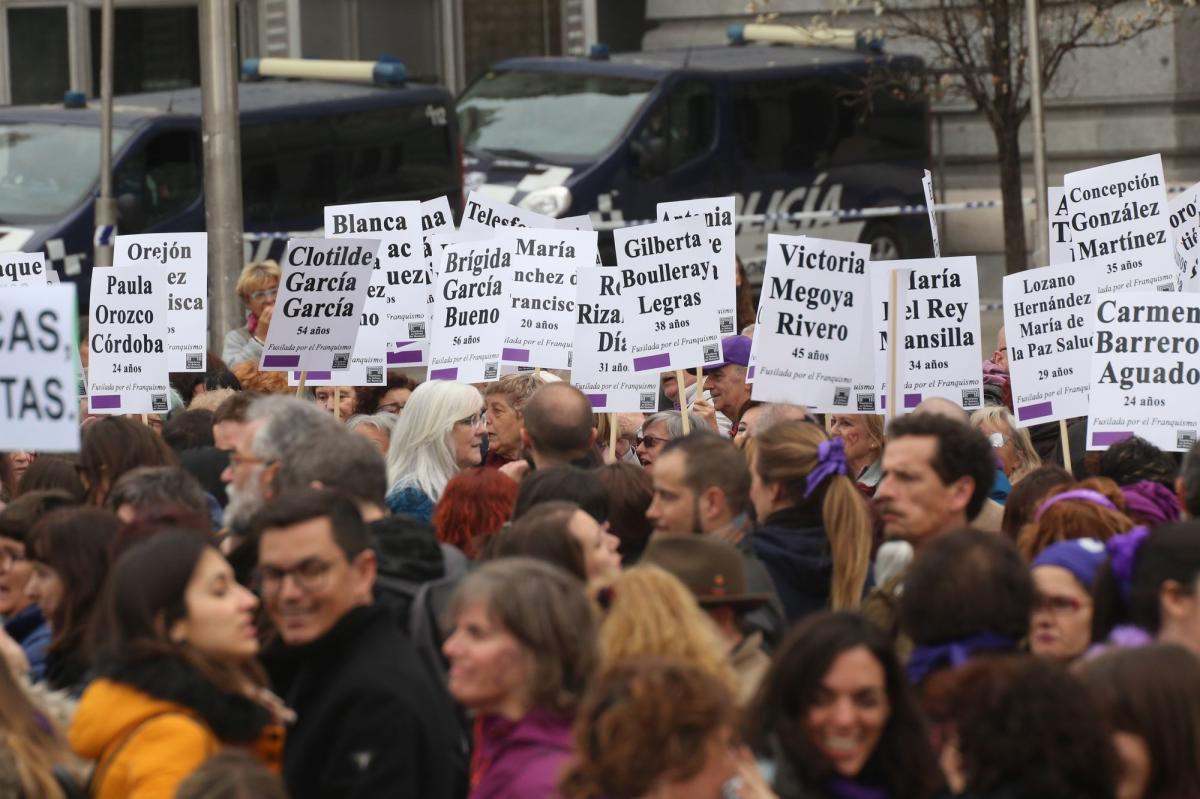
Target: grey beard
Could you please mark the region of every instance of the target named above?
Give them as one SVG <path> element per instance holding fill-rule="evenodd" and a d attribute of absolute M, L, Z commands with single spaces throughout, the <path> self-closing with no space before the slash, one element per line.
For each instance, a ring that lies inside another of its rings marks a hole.
<path fill-rule="evenodd" d="M 244 491 L 237 489 L 231 483 L 227 485 L 226 491 L 229 501 L 225 511 L 224 519 L 226 527 L 240 533 L 246 532 L 251 518 L 266 505 L 264 497 L 258 492 L 252 489 Z"/>

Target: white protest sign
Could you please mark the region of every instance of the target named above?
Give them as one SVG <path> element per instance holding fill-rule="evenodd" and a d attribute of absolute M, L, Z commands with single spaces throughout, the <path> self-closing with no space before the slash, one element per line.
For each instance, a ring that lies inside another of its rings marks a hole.
<path fill-rule="evenodd" d="M 1200 375 L 1200 296 L 1190 293 L 1142 292 L 1119 293 L 1097 297 L 1087 438 L 1089 450 L 1104 449 L 1133 435 L 1140 436 L 1163 450 L 1184 452 L 1191 448 L 1200 427 L 1200 403 L 1195 402 Z"/>
<path fill-rule="evenodd" d="M 449 244 L 443 248 L 441 265 L 437 273 L 435 285 L 435 306 L 429 360 L 429 379 L 472 383 L 496 380 L 499 376 L 499 365 L 504 339 L 506 286 L 512 276 L 511 252 L 506 241 L 489 238 L 481 241 L 469 241 Z"/>
<path fill-rule="evenodd" d="M 512 269 L 507 288 L 504 343 L 501 359 L 505 364 L 543 368 L 569 369 L 572 365 L 572 350 L 576 317 L 576 273 L 580 267 L 594 266 L 597 252 L 597 236 L 595 232 L 564 230 L 511 229 L 497 234 L 496 241 L 512 253 Z"/>
<path fill-rule="evenodd" d="M 604 274 L 601 290 L 626 297 L 630 307 L 629 330 L 634 371 L 638 373 L 685 369 L 721 361 L 720 329 L 718 316 L 706 284 L 721 284 L 723 268 L 715 263 L 703 217 L 624 228 L 613 231 L 619 268 Z"/>
<path fill-rule="evenodd" d="M 759 362 L 751 396 L 764 402 L 803 403 L 812 409 L 840 413 L 876 412 L 876 388 L 871 349 L 870 286 L 867 270 L 870 245 L 772 234 L 768 236 L 768 252 L 756 331 Z"/>
<path fill-rule="evenodd" d="M 1047 261 L 1051 265 L 1069 263 L 1075 260 L 1075 253 L 1072 241 L 1070 226 L 1070 216 L 1063 187 L 1047 187 L 1047 205 L 1048 209 L 1047 222 L 1049 229 Z"/>
<path fill-rule="evenodd" d="M 168 392 L 167 316 L 168 272 L 159 265 L 140 264 L 136 266 L 95 268 L 92 273 L 89 312 L 89 342 L 88 391 L 90 412 L 100 414 L 167 413 L 169 409 Z"/>
<path fill-rule="evenodd" d="M 729 197 L 658 203 L 656 213 L 659 221 L 670 221 L 698 216 L 704 219 L 711 250 L 711 261 L 721 268 L 721 279 L 710 286 L 712 297 L 711 301 L 706 298 L 705 304 L 716 309 L 719 319 L 721 337 L 735 335 L 739 332 L 736 328 L 736 264 L 735 199 Z"/>
<path fill-rule="evenodd" d="M 1200 182 L 1182 192 L 1169 203 L 1170 222 L 1173 233 L 1175 258 L 1183 291 L 1200 291 L 1200 231 Z"/>
<path fill-rule="evenodd" d="M 7 449 L 47 452 L 73 452 L 79 449 L 79 406 L 76 394 L 75 356 L 76 324 L 76 291 L 73 283 L 51 286 L 32 286 L 0 292 L 0 384 L 3 388 L 0 403 L 0 435 Z"/>
<path fill-rule="evenodd" d="M 44 253 L 40 250 L 36 252 L 13 252 L 0 254 L 0 286 L 4 287 L 13 286 L 33 286 L 44 285 L 51 282 L 48 275 L 49 271 L 46 267 Z"/>
<path fill-rule="evenodd" d="M 882 391 L 886 391 L 887 359 L 890 281 L 890 272 L 900 270 L 903 314 L 897 318 L 897 332 L 903 352 L 897 362 L 897 414 L 908 412 L 928 397 L 943 397 L 971 412 L 982 407 L 982 381 L 978 282 L 975 256 L 876 262 L 871 267 L 872 296 L 873 306 L 884 311 L 872 313 Z"/>
<path fill-rule="evenodd" d="M 260 366 L 263 371 L 309 370 L 318 371 L 349 368 L 360 323 L 380 244 L 378 239 L 309 239 L 290 239 L 284 258 L 282 279 Z"/>
<path fill-rule="evenodd" d="M 935 258 L 940 258 L 941 254 L 940 243 L 937 226 L 936 213 L 934 209 L 935 203 L 932 180 L 932 175 L 930 170 L 924 170 L 924 175 L 922 179 L 922 184 L 930 227 L 932 240 L 933 254 Z"/>
<path fill-rule="evenodd" d="M 1014 409 L 1019 428 L 1087 415 L 1094 314 L 1093 302 L 1100 270 L 1090 262 L 1068 262 L 1005 276 L 1003 280 L 1004 317 Z"/>
<path fill-rule="evenodd" d="M 114 242 L 113 265 L 119 268 L 141 265 L 152 265 L 163 271 L 167 284 L 167 341 L 168 367 L 170 372 L 204 372 L 206 368 L 208 314 L 207 309 L 208 287 L 207 280 L 208 262 L 206 233 L 169 233 L 161 234 L 117 235 Z"/>
<path fill-rule="evenodd" d="M 490 199 L 478 191 L 472 191 L 467 200 L 459 229 L 467 231 L 508 227 L 547 228 L 551 229 L 560 227 L 558 219 L 533 212 L 501 201 Z"/>
<path fill-rule="evenodd" d="M 588 266 L 579 268 L 577 275 L 579 301 L 576 306 L 577 315 L 574 330 L 574 354 L 570 381 L 587 396 L 595 412 L 653 412 L 657 410 L 659 383 L 658 374 L 635 374 L 632 369 L 631 343 L 627 319 L 633 305 L 622 294 L 602 291 L 603 278 L 610 277 L 617 271 L 611 267 Z"/>
<path fill-rule="evenodd" d="M 1177 271 L 1169 226 L 1169 215 L 1160 155 L 1153 155 L 1066 174 L 1064 180 L 1071 236 L 1077 260 L 1095 259 L 1103 268 L 1097 288 L 1099 294 L 1115 291 L 1171 290 L 1177 285 Z"/>
<path fill-rule="evenodd" d="M 427 336 L 432 276 L 424 258 L 419 202 L 407 201 L 325 207 L 325 232 L 330 239 L 369 235 L 379 238 L 381 243 L 360 322 L 360 327 L 351 362 L 351 373 L 355 379 L 364 379 L 377 373 L 375 368 L 387 365 L 421 365 L 427 354 Z"/>

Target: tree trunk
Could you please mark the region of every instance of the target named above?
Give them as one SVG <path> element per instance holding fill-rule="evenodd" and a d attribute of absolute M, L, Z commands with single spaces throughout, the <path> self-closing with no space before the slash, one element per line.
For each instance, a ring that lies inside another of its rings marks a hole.
<path fill-rule="evenodd" d="M 1003 120 L 1004 124 L 993 128 L 997 144 L 1000 170 L 1000 183 L 1003 214 L 1006 274 L 1011 274 L 1025 270 L 1027 263 L 1027 255 L 1023 205 L 1021 159 L 1018 134 L 1021 117 Z"/>

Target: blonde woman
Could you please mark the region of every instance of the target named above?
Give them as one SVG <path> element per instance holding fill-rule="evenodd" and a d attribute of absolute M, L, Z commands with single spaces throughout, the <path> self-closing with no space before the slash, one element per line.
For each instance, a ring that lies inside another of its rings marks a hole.
<path fill-rule="evenodd" d="M 1041 460 L 1033 446 L 1027 429 L 1017 427 L 1015 418 L 1004 406 L 989 406 L 974 412 L 971 417 L 971 424 L 982 432 L 991 444 L 1010 483 L 1014 485 L 1027 474 L 1041 465 Z"/>
<path fill-rule="evenodd" d="M 828 439 L 820 427 L 804 421 L 785 421 L 756 436 L 756 448 L 751 461 L 751 496 L 760 524 L 753 537 L 754 550 L 771 575 L 790 623 L 820 609 L 851 610 L 859 608 L 868 571 L 873 531 L 866 502 L 849 475 L 850 469 L 842 438 Z"/>
<path fill-rule="evenodd" d="M 281 277 L 280 267 L 274 260 L 247 263 L 239 277 L 236 289 L 239 298 L 247 309 L 247 322 L 245 326 L 231 330 L 226 334 L 221 358 L 231 368 L 247 361 L 257 364 L 260 360 L 272 316 L 277 292 Z"/>
<path fill-rule="evenodd" d="M 882 475 L 882 455 L 884 447 L 884 417 L 880 415 L 833 415 L 831 422 L 831 435 L 842 439 L 849 468 L 848 474 L 866 494 L 873 495 Z"/>

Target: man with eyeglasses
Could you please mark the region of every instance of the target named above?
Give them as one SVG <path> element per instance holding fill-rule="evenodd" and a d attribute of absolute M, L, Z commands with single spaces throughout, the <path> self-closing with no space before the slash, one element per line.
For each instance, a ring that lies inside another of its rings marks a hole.
<path fill-rule="evenodd" d="M 465 793 L 465 764 L 454 754 L 462 751 L 450 701 L 421 663 L 411 644 L 399 633 L 387 612 L 373 604 L 372 595 L 378 563 L 360 514 L 351 500 L 331 491 L 310 489 L 281 496 L 255 516 L 251 525 L 259 546 L 255 584 L 282 642 L 262 655 L 275 688 L 298 717 L 287 733 L 282 773 L 292 798 L 410 796 L 437 799 Z"/>

